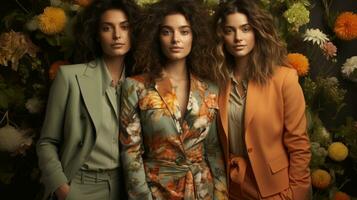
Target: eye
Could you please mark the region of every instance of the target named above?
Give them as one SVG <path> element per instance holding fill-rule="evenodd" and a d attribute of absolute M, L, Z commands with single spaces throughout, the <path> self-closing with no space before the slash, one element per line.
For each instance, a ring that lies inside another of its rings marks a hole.
<path fill-rule="evenodd" d="M 129 30 L 130 28 L 130 27 L 129 23 L 122 23 L 124 24 L 120 24 L 121 29 L 124 30 Z"/>
<path fill-rule="evenodd" d="M 191 30 L 185 29 L 186 30 L 182 30 L 179 32 L 183 35 L 189 35 L 191 32 Z"/>
<path fill-rule="evenodd" d="M 224 34 L 228 35 L 234 32 L 232 28 L 224 28 L 223 30 Z"/>
<path fill-rule="evenodd" d="M 106 32 L 110 31 L 110 27 L 108 26 L 102 26 L 101 30 L 104 32 Z"/>
<path fill-rule="evenodd" d="M 247 26 L 242 27 L 242 31 L 245 33 L 251 31 L 252 29 L 249 25 Z"/>
<path fill-rule="evenodd" d="M 171 34 L 171 31 L 167 29 L 163 28 L 165 29 L 161 29 L 160 34 L 166 36 L 167 36 Z"/>

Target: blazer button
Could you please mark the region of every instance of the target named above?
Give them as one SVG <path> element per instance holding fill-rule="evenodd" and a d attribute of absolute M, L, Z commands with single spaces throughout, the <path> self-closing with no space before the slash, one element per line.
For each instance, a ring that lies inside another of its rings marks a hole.
<path fill-rule="evenodd" d="M 82 148 L 84 144 L 83 141 L 81 141 L 78 143 L 78 147 L 81 148 Z"/>
<path fill-rule="evenodd" d="M 87 117 L 83 114 L 80 114 L 80 118 L 81 120 L 85 120 L 86 118 Z"/>
<path fill-rule="evenodd" d="M 252 153 L 253 149 L 252 148 L 248 148 L 247 151 L 248 153 Z"/>

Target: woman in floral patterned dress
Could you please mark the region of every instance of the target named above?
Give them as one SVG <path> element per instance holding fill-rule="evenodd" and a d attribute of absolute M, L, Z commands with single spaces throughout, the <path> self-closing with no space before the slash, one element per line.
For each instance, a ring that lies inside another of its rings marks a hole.
<path fill-rule="evenodd" d="M 217 112 L 218 88 L 214 83 L 218 78 L 210 35 L 205 13 L 200 4 L 195 1 L 185 0 L 163 0 L 150 6 L 143 27 L 143 32 L 137 41 L 141 42 L 136 53 L 137 69 L 145 73 L 128 79 L 123 83 L 121 111 L 121 124 L 122 134 L 120 138 L 121 145 L 122 159 L 129 199 L 160 199 L 175 200 L 183 199 L 188 200 L 203 199 L 207 200 L 216 199 L 227 199 L 225 169 L 220 145 L 217 136 L 215 119 Z"/>

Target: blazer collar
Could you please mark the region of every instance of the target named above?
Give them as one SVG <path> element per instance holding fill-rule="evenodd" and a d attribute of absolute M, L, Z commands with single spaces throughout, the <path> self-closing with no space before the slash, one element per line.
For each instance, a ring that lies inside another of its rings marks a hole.
<path fill-rule="evenodd" d="M 186 116 L 181 116 L 181 112 L 179 103 L 178 102 L 176 97 L 176 93 L 172 84 L 169 78 L 170 77 L 165 76 L 155 80 L 154 86 L 158 93 L 161 98 L 165 104 L 170 113 L 172 117 L 176 122 L 180 122 L 180 119 Z M 192 99 L 192 93 L 196 86 L 197 81 L 200 81 L 197 77 L 190 73 L 189 75 L 190 83 L 189 93 L 188 100 Z M 189 111 L 188 107 L 190 102 L 187 103 L 186 111 L 185 115 L 187 115 Z"/>
<path fill-rule="evenodd" d="M 263 91 L 261 86 L 256 83 L 252 81 L 249 81 L 248 84 L 245 109 L 244 118 L 244 127 L 245 129 L 249 128 L 250 123 L 252 120 L 256 111 L 257 104 L 258 105 L 263 99 L 262 94 L 263 96 Z M 228 83 L 220 88 L 219 103 L 219 112 L 222 125 L 224 133 L 225 133 L 227 140 L 228 138 L 228 119 L 229 103 L 230 93 L 232 85 L 231 80 L 229 80 Z"/>
<path fill-rule="evenodd" d="M 86 66 L 84 72 L 76 75 L 77 81 L 83 98 L 84 104 L 87 109 L 89 114 L 96 129 L 97 130 L 99 126 L 99 123 L 102 117 L 101 114 L 101 110 L 99 102 L 101 101 L 101 95 L 97 94 L 102 94 L 106 91 L 103 91 L 102 77 L 103 77 L 101 68 L 104 67 L 99 58 L 93 61 L 85 64 Z"/>

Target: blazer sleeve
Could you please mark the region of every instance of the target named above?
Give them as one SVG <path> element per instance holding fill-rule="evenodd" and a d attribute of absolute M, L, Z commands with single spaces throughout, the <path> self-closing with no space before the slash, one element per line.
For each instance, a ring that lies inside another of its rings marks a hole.
<path fill-rule="evenodd" d="M 205 140 L 205 147 L 206 157 L 212 172 L 214 183 L 214 200 L 228 200 L 228 194 L 226 177 L 224 160 L 221 146 L 218 137 L 217 127 L 216 125 L 217 121 L 215 116 L 215 118 L 210 126 L 208 134 L 206 139 Z"/>
<path fill-rule="evenodd" d="M 46 189 L 45 196 L 47 196 L 52 193 L 60 186 L 68 182 L 67 178 L 64 173 L 60 160 L 59 155 L 59 147 L 62 142 L 63 132 L 63 121 L 66 108 L 67 99 L 69 94 L 69 83 L 64 74 L 61 68 L 60 68 L 52 85 L 50 90 L 45 118 L 41 132 L 39 140 L 36 147 L 39 163 L 39 167 L 41 171 L 42 175 L 42 181 L 44 184 Z"/>
<path fill-rule="evenodd" d="M 305 200 L 310 199 L 311 191 L 311 185 L 309 165 L 311 155 L 309 139 L 307 133 L 305 111 L 305 102 L 302 90 L 299 84 L 297 75 L 295 71 L 290 70 L 286 76 L 283 84 L 284 116 L 284 125 L 285 131 L 283 140 L 289 155 L 289 180 L 290 186 L 293 192 L 293 199 L 298 200 Z"/>
<path fill-rule="evenodd" d="M 142 156 L 144 152 L 142 132 L 141 124 L 139 115 L 138 100 L 137 87 L 136 82 L 132 79 L 128 78 L 123 84 L 122 92 L 121 105 L 120 123 L 121 131 L 120 137 L 121 155 L 122 164 L 128 193 L 128 200 L 152 200 L 152 195 L 147 183 L 146 178 L 143 162 Z"/>

